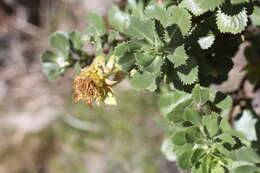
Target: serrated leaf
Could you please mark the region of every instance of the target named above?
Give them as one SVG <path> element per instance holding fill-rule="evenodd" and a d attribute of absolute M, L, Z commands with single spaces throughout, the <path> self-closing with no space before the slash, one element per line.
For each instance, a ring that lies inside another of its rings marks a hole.
<path fill-rule="evenodd" d="M 226 1 L 224 0 L 183 0 L 180 5 L 182 7 L 186 8 L 191 11 L 194 15 L 198 16 L 210 10 L 212 10 L 220 5 Z"/>
<path fill-rule="evenodd" d="M 152 18 L 156 19 L 161 22 L 161 24 L 165 27 L 169 25 L 169 17 L 170 17 L 167 11 L 163 6 L 157 5 L 150 5 L 145 8 L 145 15 L 148 19 L 152 19 Z"/>
<path fill-rule="evenodd" d="M 232 136 L 233 135 L 231 135 L 227 133 L 224 133 L 218 136 L 216 137 L 220 139 L 221 139 L 223 143 L 228 143 L 232 146 L 236 144 L 236 142 Z"/>
<path fill-rule="evenodd" d="M 129 15 L 121 11 L 117 6 L 113 6 L 109 11 L 108 16 L 108 20 L 110 25 L 115 29 L 121 32 L 124 32 L 127 27 L 129 24 Z"/>
<path fill-rule="evenodd" d="M 226 1 L 224 0 L 209 0 L 211 1 L 207 0 L 194 0 L 196 4 L 205 11 L 211 10 L 217 7 Z"/>
<path fill-rule="evenodd" d="M 172 55 L 168 55 L 167 58 L 173 63 L 175 68 L 179 67 L 180 66 L 185 64 L 187 59 L 188 59 L 188 55 L 186 53 L 184 46 L 179 46 L 181 47 L 177 47 Z"/>
<path fill-rule="evenodd" d="M 149 20 L 150 21 L 143 21 L 140 19 L 136 17 L 131 17 L 129 26 L 126 30 L 125 34 L 126 34 L 134 38 L 139 39 L 146 39 L 149 43 L 153 44 L 154 40 L 154 25 L 153 21 Z"/>
<path fill-rule="evenodd" d="M 215 35 L 211 32 L 209 32 L 207 36 L 201 37 L 199 38 L 198 42 L 201 48 L 204 49 L 209 49 L 213 44 L 215 40 Z"/>
<path fill-rule="evenodd" d="M 198 66 L 196 62 L 193 58 L 189 58 L 187 61 L 187 64 L 181 66 L 176 69 L 178 75 L 181 81 L 184 85 L 189 85 L 195 83 L 198 79 Z"/>
<path fill-rule="evenodd" d="M 215 136 L 219 131 L 218 122 L 218 118 L 219 118 L 218 114 L 214 113 L 213 114 L 206 116 L 205 115 L 202 119 L 202 123 L 205 127 L 206 126 L 208 132 L 210 136 L 211 137 Z"/>
<path fill-rule="evenodd" d="M 129 47 L 128 42 L 124 42 L 119 44 L 114 48 L 114 55 L 119 57 L 122 56 L 128 51 Z"/>
<path fill-rule="evenodd" d="M 87 17 L 89 26 L 92 28 L 94 28 L 94 31 L 99 35 L 103 35 L 107 30 L 107 29 L 106 25 L 104 21 L 100 15 L 96 13 L 89 13 Z"/>
<path fill-rule="evenodd" d="M 192 100 L 193 99 L 183 99 L 185 100 L 181 100 L 175 104 L 175 106 L 170 113 L 167 114 L 167 117 L 170 122 L 177 123 L 183 123 L 185 120 L 184 114 L 185 112 L 185 108 L 186 108 L 191 104 Z"/>
<path fill-rule="evenodd" d="M 194 100 L 196 104 L 204 105 L 210 98 L 210 93 L 208 89 L 207 88 L 203 88 L 198 85 L 197 85 L 193 88 L 192 93 L 192 97 Z"/>
<path fill-rule="evenodd" d="M 177 24 L 181 31 L 183 35 L 189 34 L 188 33 L 191 28 L 191 16 L 184 8 L 176 7 L 178 6 L 174 6 L 170 7 L 167 11 L 171 14 L 171 17 L 167 20 L 171 22 L 171 24 Z"/>
<path fill-rule="evenodd" d="M 198 16 L 204 13 L 205 11 L 204 9 L 200 8 L 198 4 L 193 0 L 183 0 L 180 4 L 179 6 L 183 8 L 185 8 L 192 12 L 195 16 Z"/>
<path fill-rule="evenodd" d="M 260 26 L 260 7 L 254 6 L 254 8 L 253 13 L 250 17 L 254 26 Z"/>
<path fill-rule="evenodd" d="M 155 82 L 156 76 L 149 72 L 146 71 L 142 73 L 138 72 L 137 72 L 130 78 L 130 82 L 133 88 L 140 90 L 145 89 L 150 89 L 148 88 L 155 84 Z"/>
<path fill-rule="evenodd" d="M 167 49 L 169 49 L 169 51 L 173 51 L 178 47 L 182 45 L 183 45 L 184 41 L 184 39 L 180 29 L 176 24 L 174 24 L 166 28 L 167 32 L 168 35 L 165 35 L 166 43 L 167 41 L 168 45 Z"/>
<path fill-rule="evenodd" d="M 248 18 L 247 13 L 245 9 L 244 9 L 237 14 L 232 16 L 230 16 L 224 13 L 220 10 L 218 10 L 217 15 L 217 25 L 220 32 L 225 33 L 229 33 L 236 34 L 240 33 L 245 30 L 246 25 L 247 27 Z"/>
<path fill-rule="evenodd" d="M 51 36 L 49 40 L 51 46 L 57 49 L 61 54 L 64 58 L 68 58 L 70 47 L 69 38 L 68 34 L 64 32 L 61 32 L 57 31 L 59 32 L 54 32 Z"/>
<path fill-rule="evenodd" d="M 162 95 L 159 100 L 159 105 L 162 112 L 166 114 L 170 112 L 180 104 L 186 102 L 187 100 L 191 100 L 191 95 L 184 92 L 178 91 L 174 91 L 176 92 L 168 92 Z"/>
<path fill-rule="evenodd" d="M 225 118 L 228 114 L 231 109 L 232 105 L 232 99 L 230 95 L 224 94 L 213 89 L 209 89 L 210 93 L 210 101 L 214 103 L 215 104 L 217 108 L 221 109 L 221 114 L 220 112 L 221 117 Z"/>
<path fill-rule="evenodd" d="M 250 0 L 231 0 L 231 4 L 235 4 L 246 3 L 250 2 Z"/>

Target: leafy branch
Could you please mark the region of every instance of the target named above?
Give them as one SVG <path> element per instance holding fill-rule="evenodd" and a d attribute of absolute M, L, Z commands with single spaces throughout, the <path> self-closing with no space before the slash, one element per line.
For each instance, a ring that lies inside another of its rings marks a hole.
<path fill-rule="evenodd" d="M 60 77 L 70 68 L 74 68 L 78 75 L 74 82 L 75 96 L 76 101 L 82 100 L 91 106 L 93 101 L 116 104 L 111 87 L 128 75 L 131 85 L 138 90 L 147 90 L 162 94 L 159 103 L 162 112 L 166 115 L 169 128 L 167 132 L 171 146 L 169 150 L 165 150 L 166 154 L 173 153 L 176 157 L 177 165 L 184 170 L 190 170 L 194 173 L 223 173 L 230 172 L 239 173 L 245 171 L 252 173 L 259 172 L 260 157 L 253 142 L 248 139 L 243 133 L 232 128 L 227 120 L 232 121 L 234 107 L 241 102 L 233 98 L 229 94 L 225 94 L 210 88 L 210 84 L 219 84 L 226 80 L 229 72 L 233 66 L 232 58 L 245 38 L 252 44 L 244 50 L 249 64 L 243 69 L 247 71 L 246 79 L 255 84 L 259 82 L 259 42 L 246 28 L 250 23 L 258 27 L 260 16 L 259 9 L 252 0 L 169 0 L 160 1 L 152 0 L 132 0 L 130 1 L 118 1 L 117 6 L 113 6 L 108 13 L 106 22 L 98 14 L 90 14 L 88 18 L 89 26 L 84 34 L 77 32 L 66 33 L 62 32 L 56 32 L 50 38 L 50 44 L 55 50 L 45 52 L 42 56 L 43 67 L 45 72 L 51 79 Z M 94 56 L 84 50 L 86 43 L 95 46 L 95 52 Z M 241 89 L 232 95 L 238 94 Z"/>

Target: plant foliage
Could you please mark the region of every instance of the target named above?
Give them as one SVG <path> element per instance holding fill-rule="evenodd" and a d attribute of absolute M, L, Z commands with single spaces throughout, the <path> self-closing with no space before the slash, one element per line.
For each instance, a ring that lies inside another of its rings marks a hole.
<path fill-rule="evenodd" d="M 138 90 L 147 90 L 160 94 L 159 105 L 168 122 L 167 139 L 170 147 L 163 150 L 166 155 L 174 155 L 179 168 L 194 173 L 241 173 L 246 171 L 250 173 L 260 173 L 259 139 L 250 140 L 245 132 L 234 129 L 227 120 L 234 103 L 230 95 L 219 92 L 209 87 L 212 84 L 219 84 L 226 80 L 227 76 L 233 65 L 232 59 L 241 44 L 245 39 L 251 43 L 245 49 L 244 53 L 248 63 L 244 69 L 249 80 L 255 85 L 259 82 L 260 74 L 260 64 L 259 53 L 260 37 L 257 33 L 248 31 L 247 27 L 252 24 L 255 28 L 260 25 L 260 9 L 257 5 L 259 1 L 246 0 L 150 0 L 128 0 L 123 7 L 113 6 L 108 13 L 106 22 L 97 14 L 88 14 L 88 27 L 83 35 L 76 31 L 70 33 L 58 32 L 53 33 L 50 38 L 50 45 L 55 49 L 43 53 L 42 60 L 44 71 L 50 79 L 60 77 L 70 68 L 74 68 L 77 75 L 81 71 L 80 76 L 84 76 L 84 72 L 93 67 L 92 73 L 87 75 L 77 88 L 78 96 L 90 101 L 100 96 L 104 101 L 112 95 L 106 94 L 112 92 L 109 87 L 109 92 L 103 87 L 112 86 L 128 76 L 132 87 Z M 83 49 L 86 44 L 92 45 L 95 49 L 94 55 Z M 94 61 L 96 57 L 104 57 L 102 62 Z M 109 77 L 114 79 L 109 82 L 105 79 Z M 117 64 L 112 69 L 111 64 Z M 103 73 L 98 70 L 93 69 L 103 69 Z M 258 138 L 260 133 L 257 129 Z M 106 71 L 107 67 L 111 71 Z"/>

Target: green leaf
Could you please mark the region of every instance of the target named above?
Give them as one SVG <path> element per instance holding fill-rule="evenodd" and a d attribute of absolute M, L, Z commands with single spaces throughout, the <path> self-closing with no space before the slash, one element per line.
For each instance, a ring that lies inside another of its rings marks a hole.
<path fill-rule="evenodd" d="M 239 166 L 231 170 L 231 173 L 260 173 L 259 168 L 255 166 L 251 165 L 241 165 L 243 166 Z"/>
<path fill-rule="evenodd" d="M 210 101 L 214 103 L 215 104 L 217 108 L 221 109 L 221 114 L 220 112 L 221 117 L 226 118 L 226 117 L 230 111 L 232 106 L 232 99 L 230 95 L 224 94 L 213 89 L 209 89 L 210 93 Z"/>
<path fill-rule="evenodd" d="M 203 156 L 204 154 L 205 156 L 206 152 L 204 149 L 198 148 L 196 149 L 195 149 L 192 155 L 191 160 L 192 164 L 194 164 L 200 161 L 200 160 Z"/>
<path fill-rule="evenodd" d="M 253 148 L 248 147 L 244 147 L 242 148 L 241 148 L 237 150 L 231 151 L 230 156 L 233 160 L 238 161 L 242 161 L 250 163 L 260 163 L 260 157 Z"/>
<path fill-rule="evenodd" d="M 208 155 L 206 155 L 202 160 L 201 166 L 202 170 L 201 168 L 202 172 L 203 173 L 209 173 L 210 172 L 211 160 L 210 156 Z"/>
<path fill-rule="evenodd" d="M 69 36 L 72 43 L 74 49 L 79 50 L 82 48 L 82 44 L 81 35 L 78 31 L 74 31 L 74 32 L 69 33 Z"/>
<path fill-rule="evenodd" d="M 188 151 L 192 151 L 194 146 L 195 145 L 187 143 L 183 145 L 173 145 L 173 151 L 177 157 L 177 158 L 181 156 L 179 155 L 181 155 L 185 152 Z"/>
<path fill-rule="evenodd" d="M 140 67 L 146 67 L 150 64 L 152 63 L 155 58 L 153 55 L 140 53 L 135 53 L 136 64 Z"/>
<path fill-rule="evenodd" d="M 43 66 L 43 71 L 47 76 L 48 78 L 52 80 L 53 79 L 55 79 L 62 76 L 64 74 L 65 70 L 61 68 L 60 67 L 58 64 L 52 63 L 44 63 Z"/>
<path fill-rule="evenodd" d="M 133 88 L 140 90 L 145 89 L 150 89 L 148 88 L 152 86 L 156 84 L 155 83 L 156 76 L 149 72 L 146 71 L 142 73 L 138 72 L 135 72 L 135 73 L 130 79 L 131 84 Z"/>
<path fill-rule="evenodd" d="M 231 16 L 228 15 L 224 13 L 220 10 L 218 10 L 217 15 L 217 25 L 220 32 L 225 33 L 229 33 L 236 34 L 240 33 L 245 30 L 246 25 L 247 27 L 248 18 L 247 14 L 246 9 L 241 10 L 238 14 Z"/>
<path fill-rule="evenodd" d="M 186 101 L 191 100 L 191 95 L 181 91 L 176 90 L 178 91 L 171 92 L 167 92 L 160 97 L 159 101 L 159 105 L 162 112 L 166 114 L 170 112 L 179 105 L 186 102 Z"/>
<path fill-rule="evenodd" d="M 231 0 L 231 4 L 235 4 L 246 3 L 250 2 L 250 0 Z"/>
<path fill-rule="evenodd" d="M 82 68 L 81 67 L 79 61 L 77 61 L 74 66 L 74 72 L 75 76 L 78 75 L 80 74 L 78 73 L 80 73 Z"/>
<path fill-rule="evenodd" d="M 164 27 L 167 27 L 169 24 L 169 17 L 170 17 L 166 9 L 162 6 L 155 4 L 157 5 L 151 5 L 146 7 L 145 10 L 145 15 L 148 19 L 152 19 L 153 18 L 159 20 Z"/>
<path fill-rule="evenodd" d="M 192 93 L 192 97 L 194 100 L 196 104 L 204 105 L 209 99 L 210 98 L 210 94 L 208 89 L 207 88 L 203 88 L 198 85 L 197 85 L 193 88 Z"/>
<path fill-rule="evenodd" d="M 190 58 L 187 60 L 187 64 L 181 66 L 176 69 L 178 75 L 180 79 L 184 85 L 189 85 L 195 83 L 198 79 L 198 66 L 195 60 L 196 59 Z"/>
<path fill-rule="evenodd" d="M 225 171 L 223 167 L 219 166 L 216 167 L 211 170 L 211 173 L 225 173 Z"/>
<path fill-rule="evenodd" d="M 202 118 L 198 111 L 195 109 L 190 108 L 186 109 L 186 110 L 184 114 L 184 118 L 186 121 L 190 121 L 191 122 L 195 125 L 200 125 L 201 121 L 201 117 Z"/>
<path fill-rule="evenodd" d="M 135 61 L 134 54 L 128 53 L 126 54 L 124 54 L 124 56 L 119 57 L 118 62 L 118 64 L 121 69 L 122 70 L 126 72 L 128 72 L 134 67 L 135 63 Z"/>
<path fill-rule="evenodd" d="M 110 44 L 114 41 L 116 40 L 117 36 L 119 36 L 119 33 L 115 31 L 111 30 L 109 30 L 108 37 L 108 43 L 110 43 Z"/>
<path fill-rule="evenodd" d="M 121 11 L 117 6 L 113 6 L 109 11 L 108 16 L 108 20 L 110 25 L 115 29 L 121 32 L 124 32 L 127 27 L 129 24 L 129 15 Z"/>
<path fill-rule="evenodd" d="M 202 14 L 210 10 L 213 10 L 220 5 L 226 1 L 224 0 L 209 0 L 211 1 L 207 0 L 183 0 L 180 5 L 180 7 L 182 7 L 186 8 L 192 12 L 193 14 L 197 16 Z"/>
<path fill-rule="evenodd" d="M 130 43 L 126 42 L 122 42 L 124 43 L 119 43 L 114 49 L 114 55 L 119 57 L 124 55 L 129 49 L 129 45 L 128 44 Z"/>
<path fill-rule="evenodd" d="M 194 126 L 192 126 L 187 128 L 186 127 L 185 133 L 186 141 L 189 143 L 194 143 L 200 139 L 201 139 L 202 135 L 200 129 L 199 131 L 198 127 Z"/>
<path fill-rule="evenodd" d="M 52 34 L 49 40 L 51 46 L 55 48 L 60 52 L 63 57 L 64 58 L 68 58 L 70 48 L 69 37 L 67 33 L 63 32 L 56 32 Z"/>
<path fill-rule="evenodd" d="M 201 48 L 204 49 L 209 49 L 214 43 L 215 39 L 215 35 L 211 32 L 210 32 L 206 35 L 208 36 L 200 37 L 198 41 L 198 42 Z"/>
<path fill-rule="evenodd" d="M 185 121 L 184 116 L 185 108 L 186 108 L 191 104 L 192 100 L 193 99 L 185 99 L 185 97 L 183 101 L 181 98 L 181 100 L 176 103 L 175 103 L 174 107 L 171 112 L 167 114 L 167 117 L 170 122 L 177 123 L 183 123 Z"/>
<path fill-rule="evenodd" d="M 183 8 L 181 8 L 176 6 L 172 6 L 167 10 L 171 15 L 171 17 L 166 20 L 171 22 L 171 24 L 177 24 L 181 31 L 183 35 L 187 35 L 188 33 L 191 28 L 191 15 Z"/>
<path fill-rule="evenodd" d="M 218 118 L 219 118 L 218 114 L 214 113 L 210 114 L 212 115 L 204 116 L 202 119 L 202 123 L 205 127 L 206 126 L 208 132 L 210 136 L 211 137 L 215 136 L 219 131 L 218 122 Z"/>
<path fill-rule="evenodd" d="M 130 24 L 128 28 L 126 30 L 125 34 L 126 34 L 134 38 L 139 39 L 146 39 L 149 43 L 153 44 L 154 40 L 154 25 L 153 21 L 143 21 L 140 19 L 136 17 L 131 17 L 130 20 Z"/>
<path fill-rule="evenodd" d="M 51 62 L 56 63 L 57 56 L 54 52 L 50 51 L 46 51 L 42 54 L 41 59 L 42 63 Z"/>
<path fill-rule="evenodd" d="M 168 50 L 169 48 L 169 51 L 175 51 L 176 48 L 182 45 L 183 45 L 184 41 L 183 36 L 179 27 L 175 24 L 172 25 L 166 28 L 167 32 L 167 35 L 165 35 L 165 39 L 168 44 L 167 47 Z"/>
<path fill-rule="evenodd" d="M 233 136 L 227 133 L 224 133 L 218 136 L 216 137 L 220 139 L 221 139 L 223 143 L 228 143 L 232 146 L 236 144 L 236 142 L 234 138 L 232 137 Z"/>
<path fill-rule="evenodd" d="M 89 13 L 87 17 L 89 26 L 95 29 L 95 31 L 98 35 L 102 35 L 106 33 L 107 29 L 106 25 L 104 21 L 100 15 L 96 13 Z"/>
<path fill-rule="evenodd" d="M 183 0 L 179 6 L 183 8 L 185 8 L 192 12 L 195 16 L 198 16 L 204 13 L 205 11 L 206 10 L 200 7 L 199 6 L 195 1 L 196 0 Z"/>
<path fill-rule="evenodd" d="M 183 170 L 190 170 L 192 166 L 191 161 L 191 157 L 193 152 L 191 151 L 187 151 L 185 152 L 178 157 L 177 162 L 178 167 L 182 169 Z"/>
<path fill-rule="evenodd" d="M 172 138 L 172 143 L 175 145 L 185 145 L 183 144 L 188 143 L 186 141 L 185 132 L 184 131 L 180 131 L 176 133 Z"/>
<path fill-rule="evenodd" d="M 64 58 L 60 57 L 53 52 L 49 51 L 47 51 L 42 54 L 41 59 L 42 63 L 43 71 L 47 76 L 50 79 L 55 79 L 62 76 L 65 72 L 67 70 L 67 66 L 69 66 L 69 64 Z"/>
<path fill-rule="evenodd" d="M 231 128 L 231 127 L 227 120 L 223 119 L 222 119 L 220 123 L 220 129 L 224 131 L 225 132 L 230 130 Z"/>
<path fill-rule="evenodd" d="M 221 4 L 225 2 L 225 0 L 209 0 L 211 1 L 207 0 L 194 0 L 196 4 L 205 11 L 212 10 L 217 7 L 221 5 Z"/>
<path fill-rule="evenodd" d="M 260 26 L 260 7 L 254 6 L 254 9 L 253 13 L 250 18 L 251 18 L 252 22 L 254 26 Z"/>
<path fill-rule="evenodd" d="M 179 67 L 180 66 L 185 64 L 187 59 L 188 59 L 188 55 L 186 53 L 184 46 L 179 46 L 181 47 L 177 47 L 172 55 L 168 55 L 167 58 L 173 63 L 175 68 Z"/>

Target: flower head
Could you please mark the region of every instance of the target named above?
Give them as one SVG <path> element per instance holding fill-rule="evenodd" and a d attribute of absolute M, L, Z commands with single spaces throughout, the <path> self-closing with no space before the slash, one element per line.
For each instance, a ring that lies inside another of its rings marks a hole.
<path fill-rule="evenodd" d="M 91 107 L 94 100 L 95 101 L 99 104 L 101 102 L 114 105 L 116 102 L 111 86 L 117 82 L 115 81 L 110 80 L 107 78 L 114 74 L 118 71 L 116 66 L 115 63 L 115 58 L 114 56 L 110 57 L 110 60 L 106 64 L 104 56 L 100 56 L 95 58 L 95 59 L 91 65 L 83 69 L 82 70 L 78 76 L 74 79 L 74 83 L 73 86 L 74 90 L 73 101 L 76 102 L 82 100 Z"/>

